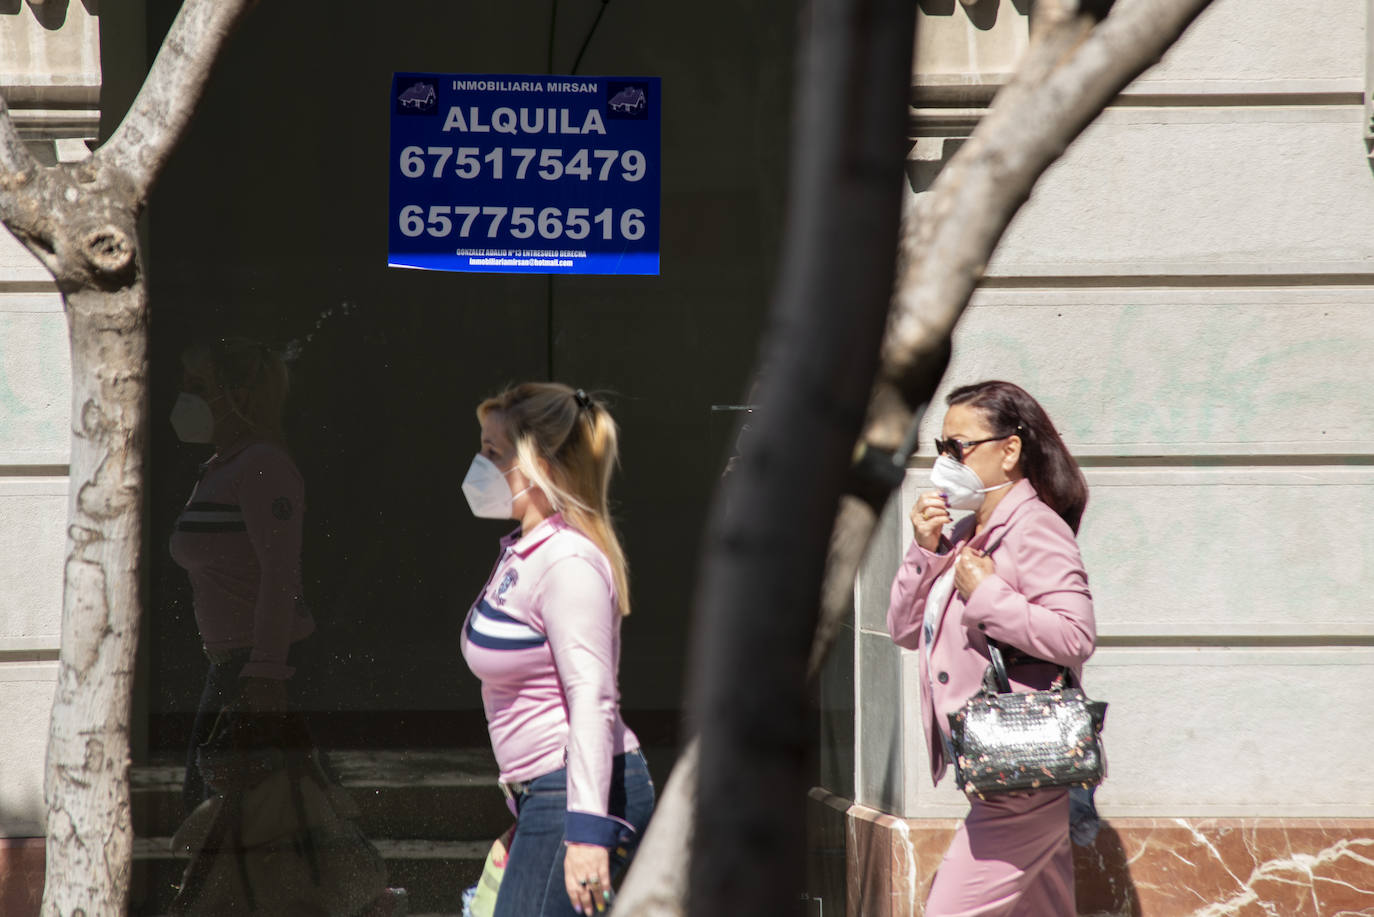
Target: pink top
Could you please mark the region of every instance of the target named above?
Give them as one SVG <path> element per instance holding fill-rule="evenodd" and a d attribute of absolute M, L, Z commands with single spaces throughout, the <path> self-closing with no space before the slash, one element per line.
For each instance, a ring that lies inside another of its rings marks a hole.
<path fill-rule="evenodd" d="M 480 682 L 491 741 L 503 782 L 526 781 L 567 766 L 568 815 L 565 835 L 568 841 L 613 846 L 622 822 L 608 815 L 613 756 L 639 748 L 637 739 L 620 718 L 617 681 L 621 621 L 611 566 L 602 551 L 589 539 L 555 513 L 521 538 L 519 530 L 502 539 L 502 552 L 462 631 L 461 652 Z"/>
<path fill-rule="evenodd" d="M 906 649 L 925 649 L 919 660 L 921 704 L 933 779 L 937 784 L 947 765 L 945 746 L 949 733 L 948 714 L 957 711 L 980 687 L 988 662 L 987 637 L 1052 664 L 1010 664 L 1007 671 L 1014 690 L 1046 689 L 1061 665 L 1078 673 L 1095 648 L 1096 632 L 1093 604 L 1077 543 L 1068 525 L 1038 497 L 1029 480 L 1021 480 L 998 505 L 983 532 L 970 539 L 976 520 L 971 516 L 959 521 L 936 554 L 911 543 L 893 584 L 887 622 L 892 639 Z M 965 601 L 951 588 L 944 608 L 938 610 L 928 639 L 923 624 L 926 602 L 937 580 L 948 571 L 965 544 L 981 550 L 991 546 L 995 572 L 986 577 Z"/>
<path fill-rule="evenodd" d="M 188 572 L 193 592 L 195 614 L 202 641 L 210 651 L 252 648 L 250 659 L 239 676 L 287 679 L 294 671 L 286 662 L 290 644 L 314 631 L 314 622 L 302 599 L 300 563 L 304 491 L 302 478 L 287 452 L 275 443 L 259 441 L 246 443 L 222 455 L 216 454 L 202 466 L 202 475 L 177 520 L 170 544 L 171 557 Z"/>

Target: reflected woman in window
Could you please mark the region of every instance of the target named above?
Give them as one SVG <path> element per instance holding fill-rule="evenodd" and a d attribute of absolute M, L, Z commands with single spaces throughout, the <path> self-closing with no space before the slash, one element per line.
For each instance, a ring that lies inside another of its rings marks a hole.
<path fill-rule="evenodd" d="M 208 737 L 220 708 L 235 702 L 257 712 L 283 711 L 286 707 L 287 681 L 295 671 L 287 662 L 292 645 L 314 631 L 314 622 L 302 599 L 300 562 L 304 503 L 304 482 L 285 445 L 282 423 L 289 376 L 283 357 L 258 342 L 238 337 L 190 347 L 183 354 L 183 388 L 170 417 L 176 433 L 183 442 L 213 444 L 215 452 L 201 467 L 201 476 L 179 517 L 170 546 L 173 559 L 186 570 L 192 586 L 195 616 L 203 648 L 210 664 L 192 732 L 183 798 L 188 812 L 210 795 L 196 765 L 196 747 Z"/>
<path fill-rule="evenodd" d="M 495 907 L 495 917 L 546 917 L 597 913 L 611 901 L 611 881 L 629 864 L 654 805 L 654 790 L 637 738 L 620 717 L 618 681 L 621 621 L 630 612 L 627 564 L 608 510 L 608 487 L 617 459 L 617 427 L 601 401 L 561 384 L 526 382 L 479 405 L 480 445 L 462 487 L 476 517 L 519 520 L 519 528 L 503 539 L 498 561 L 463 627 L 460 649 L 481 683 L 485 712 L 502 785 L 517 821 Z"/>
<path fill-rule="evenodd" d="M 919 651 L 920 704 L 932 776 L 936 784 L 951 762 L 948 714 L 958 711 L 979 689 L 989 662 L 988 640 L 995 640 L 1012 654 L 1007 668 L 1014 691 L 1047 689 L 1063 665 L 1078 675 L 1094 649 L 1096 634 L 1092 600 L 1075 536 L 1089 495 L 1083 475 L 1042 407 L 1025 390 L 1006 382 L 991 381 L 958 388 L 950 394 L 930 490 L 920 495 L 910 514 L 914 537 L 891 590 L 888 629 L 899 646 Z M 968 798 L 972 809 L 954 838 L 934 880 L 924 913 L 930 917 L 961 915 L 1039 917 L 1076 914 L 1070 834 L 1070 792 L 1063 787 Z M 954 524 L 951 510 L 972 511 Z"/>

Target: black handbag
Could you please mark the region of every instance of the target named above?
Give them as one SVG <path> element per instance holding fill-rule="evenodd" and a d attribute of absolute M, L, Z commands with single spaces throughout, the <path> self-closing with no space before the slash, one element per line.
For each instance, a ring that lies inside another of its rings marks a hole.
<path fill-rule="evenodd" d="M 1105 777 L 1106 764 L 1101 735 L 1108 704 L 1087 698 L 1070 669 L 1062 667 L 1050 689 L 1025 693 L 1011 691 L 1001 647 L 988 639 L 990 660 L 981 689 L 958 711 L 948 715 L 958 788 L 981 797 L 1021 790 L 1068 786 L 1094 787 Z M 1020 656 L 1016 661 L 1041 662 L 1033 657 Z"/>

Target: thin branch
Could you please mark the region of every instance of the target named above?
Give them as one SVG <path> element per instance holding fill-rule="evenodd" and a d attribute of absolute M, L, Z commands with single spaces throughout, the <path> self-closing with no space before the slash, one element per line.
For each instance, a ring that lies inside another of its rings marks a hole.
<path fill-rule="evenodd" d="M 1128 84 L 1160 59 L 1211 0 L 1120 0 L 1100 23 L 1090 12 L 1074 12 L 1061 0 L 1042 0 L 1036 8 L 1036 30 L 1031 44 L 1008 85 L 1000 91 L 970 138 L 951 159 L 905 224 L 899 273 L 882 354 L 883 359 L 862 442 L 866 447 L 896 451 L 916 418 L 914 409 L 932 396 L 944 368 L 949 341 L 998 243 L 1041 175 Z M 877 523 L 878 508 L 850 497 L 840 506 L 809 672 L 816 675 L 842 623 L 852 611 L 852 585 Z"/>
<path fill-rule="evenodd" d="M 107 143 L 94 155 L 105 163 L 128 174 L 138 202 L 142 204 L 171 151 L 178 145 L 202 96 L 210 72 L 229 34 L 257 0 L 187 0 L 174 20 L 140 92 L 126 116 Z"/>
<path fill-rule="evenodd" d="M 946 364 L 950 338 L 1007 227 L 1044 171 L 1131 81 L 1157 61 L 1211 0 L 1121 0 L 1106 19 L 1097 24 L 1090 13 L 1073 14 L 1060 0 L 1043 0 L 1037 8 L 1036 36 L 1009 84 L 995 98 L 986 116 L 939 176 L 919 208 L 904 221 L 900 270 L 883 348 L 882 370 L 871 401 L 863 446 L 896 451 L 917 418 L 915 409 L 932 395 Z M 836 519 L 822 595 L 822 606 L 807 670 L 816 678 L 844 620 L 852 613 L 853 584 L 877 524 L 879 507 L 851 497 L 842 503 Z"/>
<path fill-rule="evenodd" d="M 948 337 L 984 273 L 992 252 L 1040 176 L 1130 82 L 1158 61 L 1211 0 L 1120 0 L 1096 26 L 1090 14 L 1065 15 L 1059 2 L 1037 5 L 1037 34 L 1011 81 L 994 99 L 985 117 L 938 177 L 923 201 L 915 235 L 903 241 L 910 249 L 899 281 L 884 347 L 880 385 L 896 385 L 907 405 L 914 403 L 908 380 L 933 340 Z M 870 417 L 867 441 L 893 449 L 905 433 L 909 416 Z M 1043 17 L 1042 11 L 1061 13 Z"/>
<path fill-rule="evenodd" d="M 20 137 L 5 99 L 0 95 L 0 174 L 11 174 L 28 171 L 38 165 Z"/>

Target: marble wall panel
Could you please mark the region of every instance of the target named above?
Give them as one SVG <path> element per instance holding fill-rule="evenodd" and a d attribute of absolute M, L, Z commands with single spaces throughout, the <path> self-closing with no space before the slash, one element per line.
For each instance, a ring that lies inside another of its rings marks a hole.
<path fill-rule="evenodd" d="M 67 479 L 53 478 L 0 478 L 0 579 L 5 585 L 0 591 L 0 649 L 55 649 L 59 643 L 67 505 Z"/>
<path fill-rule="evenodd" d="M 1075 848 L 1079 913 L 1213 915 L 1275 914 L 1285 917 L 1327 917 L 1374 914 L 1374 821 L 1346 819 L 1122 819 L 1109 822 L 1092 849 Z"/>
<path fill-rule="evenodd" d="M 1119 818 L 1106 820 L 1092 846 L 1074 848 L 1077 914 L 1086 917 L 1352 917 L 1374 914 L 1374 819 L 1186 818 Z M 900 819 L 815 791 L 808 803 L 815 837 L 832 837 L 845 827 L 847 863 L 844 912 L 852 917 L 921 917 L 930 885 L 958 821 L 949 819 Z M 839 893 L 833 879 L 824 886 L 815 875 L 814 887 L 833 898 Z"/>
<path fill-rule="evenodd" d="M 1368 516 L 1374 467 L 1315 466 L 1180 468 L 1174 469 L 1088 468 L 1092 496 L 1079 537 L 1094 596 L 1100 636 L 1189 638 L 1204 643 L 1260 637 L 1277 640 L 1374 637 L 1368 585 L 1374 574 L 1374 525 Z M 1318 541 L 1292 535 L 1294 526 L 1286 520 L 1334 534 Z"/>
<path fill-rule="evenodd" d="M 44 879 L 45 853 L 45 838 L 0 839 L 0 912 L 9 917 L 39 917 Z"/>
<path fill-rule="evenodd" d="M 37 662 L 0 662 L 0 734 L 5 738 L 0 752 L 0 837 L 42 837 L 45 833 L 46 813 L 43 794 L 43 772 L 48 727 L 57 670 L 57 663 Z"/>
<path fill-rule="evenodd" d="M 1362 3 L 1347 0 L 1268 0 L 1262 4 L 1241 0 L 1216 0 L 1204 11 L 1162 61 L 1136 81 L 1132 89 L 1158 91 L 1159 84 L 1170 84 L 1171 89 L 1190 82 L 1189 91 L 1243 87 L 1249 91 L 1281 91 L 1294 88 L 1360 90 L 1363 81 L 1365 14 Z"/>
<path fill-rule="evenodd" d="M 51 273 L 5 228 L 0 234 L 0 276 L 6 286 L 24 285 L 29 287 L 52 284 L 53 280 Z"/>
<path fill-rule="evenodd" d="M 890 501 L 878 520 L 866 557 L 858 575 L 855 588 L 856 614 L 859 628 L 865 631 L 882 634 L 887 634 L 886 618 L 893 575 L 910 538 L 910 525 L 905 516 L 911 505 L 903 499 Z"/>
<path fill-rule="evenodd" d="M 1374 706 L 1367 702 L 1374 679 L 1374 647 L 1293 646 L 1281 648 L 1184 648 L 1100 649 L 1084 671 L 1088 694 L 1110 703 L 1104 735 L 1110 772 L 1098 795 L 1100 809 L 1108 816 L 1374 817 L 1374 781 L 1367 763 L 1374 758 Z"/>
<path fill-rule="evenodd" d="M 65 318 L 60 309 L 52 312 L 4 310 L 5 302 L 0 298 L 0 412 L 0 465 L 48 464 L 65 463 L 70 449 L 70 352 Z"/>
<path fill-rule="evenodd" d="M 1016 382 L 1040 400 L 1077 456 L 1331 455 L 1374 454 L 1374 403 L 1363 394 L 1374 387 L 1374 363 L 1366 357 L 1374 348 L 1374 287 L 1284 288 L 1075 289 L 987 290 L 980 293 L 956 330 L 953 359 L 918 439 L 922 455 L 931 457 L 944 414 L 944 396 L 952 387 L 992 377 Z"/>
<path fill-rule="evenodd" d="M 1110 645 L 1099 649 L 1084 673 L 1089 694 L 1110 703 L 1106 736 L 1110 775 L 1098 798 L 1105 814 L 1125 816 L 1168 814 L 1204 816 L 1374 817 L 1374 784 L 1364 763 L 1374 758 L 1374 706 L 1338 702 L 1374 681 L 1374 648 L 1363 646 L 1162 646 L 1127 648 Z M 860 699 L 858 723 L 860 802 L 905 817 L 954 817 L 966 811 L 965 801 L 948 779 L 933 788 L 916 703 L 916 654 L 902 650 L 899 672 L 894 673 L 881 635 L 863 634 L 868 648 L 859 663 L 864 686 L 899 682 L 907 700 L 904 711 Z"/>
<path fill-rule="evenodd" d="M 838 636 L 821 670 L 818 702 L 820 723 L 819 762 L 821 784 L 844 796 L 851 797 L 855 794 L 856 756 L 856 634 L 852 627 L 845 625 L 840 628 Z"/>
<path fill-rule="evenodd" d="M 1363 141 L 1365 112 L 1360 104 L 1327 107 L 1117 108 L 1104 112 L 1045 174 L 1007 232 L 988 269 L 989 277 L 1147 274 L 1306 274 L 1370 272 L 1374 258 L 1366 242 L 1374 228 L 1374 186 Z"/>
<path fill-rule="evenodd" d="M 857 799 L 884 811 L 903 812 L 906 804 L 903 797 L 908 765 L 903 757 L 903 728 L 913 706 L 904 702 L 904 683 L 900 650 L 887 635 L 861 632 L 858 637 L 858 668 L 860 680 L 857 703 Z"/>

